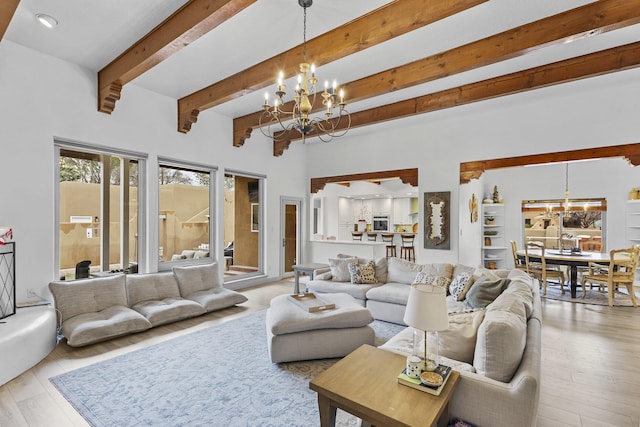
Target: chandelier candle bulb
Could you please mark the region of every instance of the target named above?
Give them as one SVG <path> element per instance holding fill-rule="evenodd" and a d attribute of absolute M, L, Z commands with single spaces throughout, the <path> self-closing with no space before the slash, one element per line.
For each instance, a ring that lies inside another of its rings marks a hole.
<path fill-rule="evenodd" d="M 303 43 L 303 60 L 299 65 L 299 74 L 297 74 L 297 83 L 293 96 L 293 106 L 285 112 L 285 94 L 284 72 L 280 70 L 277 83 L 276 99 L 273 110 L 269 106 L 268 96 L 265 96 L 264 111 L 259 120 L 259 126 L 262 133 L 276 141 L 285 141 L 291 138 L 291 132 L 295 131 L 301 134 L 303 143 L 308 135 L 317 136 L 322 142 L 329 142 L 335 137 L 345 136 L 351 125 L 350 113 L 345 109 L 344 94 L 341 89 L 340 94 L 340 99 L 337 98 L 337 80 L 333 79 L 333 87 L 329 86 L 329 80 L 325 81 L 325 90 L 321 93 L 322 105 L 316 104 L 316 85 L 318 81 L 315 75 L 316 66 L 307 62 L 306 41 L 306 27 L 307 8 L 312 4 L 312 0 L 299 0 L 299 4 L 304 8 Z M 335 120 L 329 120 L 333 115 L 332 109 L 336 107 L 336 103 L 340 106 Z M 272 132 L 271 125 L 278 127 L 281 130 Z M 321 117 L 323 107 L 326 108 L 325 118 Z M 317 111 L 318 117 L 311 115 Z"/>

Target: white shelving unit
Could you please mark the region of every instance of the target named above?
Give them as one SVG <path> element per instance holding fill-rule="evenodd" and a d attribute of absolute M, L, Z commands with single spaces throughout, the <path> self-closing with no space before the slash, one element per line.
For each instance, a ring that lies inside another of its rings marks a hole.
<path fill-rule="evenodd" d="M 626 225 L 626 230 L 627 242 L 629 246 L 640 244 L 640 200 L 627 200 Z"/>
<path fill-rule="evenodd" d="M 492 269 L 502 269 L 506 268 L 507 251 L 507 243 L 505 237 L 505 229 L 504 204 L 482 204 L 482 260 L 484 267 Z"/>

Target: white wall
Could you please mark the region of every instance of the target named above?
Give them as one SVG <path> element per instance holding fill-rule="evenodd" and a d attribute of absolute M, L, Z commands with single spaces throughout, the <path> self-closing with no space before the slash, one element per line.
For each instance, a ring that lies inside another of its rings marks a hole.
<path fill-rule="evenodd" d="M 54 218 L 54 192 L 57 182 L 54 172 L 54 136 L 86 143 L 148 153 L 148 182 L 157 183 L 157 155 L 216 166 L 221 171 L 227 168 L 267 175 L 266 208 L 266 273 L 272 278 L 277 278 L 279 271 L 279 195 L 306 198 L 309 185 L 304 171 L 304 147 L 294 146 L 279 158 L 272 157 L 272 144 L 259 134 L 254 136 L 241 148 L 232 147 L 232 120 L 210 110 L 202 113 L 190 132 L 185 135 L 177 132 L 177 100 L 140 89 L 133 84 L 126 85 L 113 113 L 109 115 L 97 112 L 96 73 L 4 40 L 0 44 L 0 209 L 0 224 L 13 227 L 16 244 L 16 287 L 18 300 L 25 300 L 27 287 L 47 296 L 47 284 L 58 275 L 54 262 L 54 238 L 57 227 Z M 147 225 L 149 236 L 150 271 L 157 269 L 157 186 L 149 185 Z M 222 234 L 222 179 L 218 179 L 218 235 Z M 222 253 L 221 241 L 217 253 Z"/>
<path fill-rule="evenodd" d="M 187 136 L 176 131 L 176 100 L 137 88 L 134 84 L 126 85 L 112 115 L 96 112 L 96 73 L 9 42 L 5 38 L 0 46 L 0 224 L 13 226 L 17 243 L 16 270 L 18 300 L 25 299 L 27 287 L 45 295 L 48 282 L 57 274 L 53 259 L 56 224 L 54 220 L 54 137 L 149 153 L 148 180 L 154 182 L 158 155 L 257 173 L 267 175 L 266 223 L 267 227 L 265 247 L 268 277 L 276 278 L 279 271 L 279 238 L 278 221 L 280 196 L 304 197 L 309 201 L 309 178 L 406 168 L 419 168 L 419 205 L 423 207 L 423 193 L 427 191 L 451 191 L 451 250 L 424 250 L 419 238 L 417 258 L 420 262 L 457 261 L 460 245 L 477 245 L 475 235 L 468 239 L 463 225 L 463 237 L 459 238 L 459 218 L 465 217 L 458 207 L 460 162 L 565 150 L 640 142 L 640 69 L 632 70 L 376 125 L 350 131 L 349 135 L 329 143 L 295 143 L 279 158 L 272 157 L 272 144 L 256 131 L 241 149 L 232 147 L 232 121 L 210 110 L 203 112 Z M 149 255 L 157 254 L 154 231 L 157 227 L 157 188 L 151 185 L 148 197 Z M 219 179 L 218 234 L 222 233 L 222 184 Z M 308 203 L 304 208 L 303 241 L 309 240 Z M 464 195 L 461 209 L 466 209 L 468 195 Z M 310 248 L 304 244 L 303 259 Z"/>
<path fill-rule="evenodd" d="M 640 69 L 635 69 L 445 110 L 350 131 L 350 135 L 330 144 L 309 144 L 307 162 L 309 177 L 317 177 L 415 167 L 419 168 L 420 205 L 422 210 L 424 191 L 451 191 L 452 208 L 451 217 L 451 250 L 425 250 L 420 242 L 417 257 L 420 262 L 457 261 L 460 247 L 464 246 L 479 254 L 478 237 L 471 229 L 466 233 L 466 226 L 459 227 L 459 218 L 467 218 L 458 208 L 459 192 L 459 166 L 461 162 L 640 142 L 640 121 L 637 116 L 640 109 Z M 466 211 L 470 193 L 461 196 L 460 209 Z M 463 231 L 463 238 L 459 238 L 460 227 Z M 423 219 L 420 214 L 420 231 Z"/>

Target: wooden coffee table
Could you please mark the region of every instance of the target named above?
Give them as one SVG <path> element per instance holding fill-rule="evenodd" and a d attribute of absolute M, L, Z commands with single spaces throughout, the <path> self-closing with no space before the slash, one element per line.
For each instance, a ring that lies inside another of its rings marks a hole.
<path fill-rule="evenodd" d="M 364 425 L 399 427 L 418 426 L 446 426 L 449 418 L 449 403 L 459 378 L 459 372 L 452 371 L 444 389 L 438 397 L 398 383 L 397 376 L 405 367 L 406 357 L 367 345 L 363 345 L 311 381 L 308 387 L 318 393 L 318 399 L 321 427 L 335 426 L 336 409 L 340 408 L 362 419 Z"/>

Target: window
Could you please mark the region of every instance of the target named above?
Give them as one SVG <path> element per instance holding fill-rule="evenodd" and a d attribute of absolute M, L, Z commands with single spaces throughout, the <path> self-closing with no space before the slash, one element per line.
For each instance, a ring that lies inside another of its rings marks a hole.
<path fill-rule="evenodd" d="M 605 241 L 605 231 L 606 199 L 572 199 L 567 209 L 565 211 L 564 200 L 534 200 L 521 202 L 524 222 L 524 233 L 525 239 L 544 240 L 547 248 L 554 249 L 567 249 L 571 247 L 580 247 L 580 242 L 588 240 L 600 240 Z"/>
<path fill-rule="evenodd" d="M 224 256 L 225 266 L 224 270 L 225 282 L 231 281 L 260 274 L 263 272 L 262 251 L 262 243 L 264 228 L 264 211 L 262 197 L 263 178 L 228 172 L 225 174 L 224 191 L 224 241 L 225 245 Z"/>
<path fill-rule="evenodd" d="M 210 262 L 212 257 L 212 217 L 212 202 L 214 198 L 212 194 L 212 187 L 214 168 L 167 160 L 159 160 L 159 170 L 158 177 L 159 189 L 158 252 L 161 268 L 163 263 L 188 263 L 205 261 Z"/>
<path fill-rule="evenodd" d="M 91 273 L 114 271 L 137 272 L 140 259 L 141 240 L 144 236 L 139 219 L 142 208 L 137 201 L 143 200 L 140 179 L 145 163 L 145 155 L 100 148 L 76 143 L 56 141 L 58 187 L 56 196 L 58 221 L 57 250 L 58 277 L 66 279 L 75 279 L 77 272 L 82 278 Z"/>

